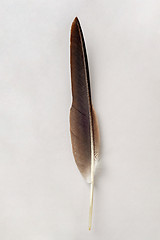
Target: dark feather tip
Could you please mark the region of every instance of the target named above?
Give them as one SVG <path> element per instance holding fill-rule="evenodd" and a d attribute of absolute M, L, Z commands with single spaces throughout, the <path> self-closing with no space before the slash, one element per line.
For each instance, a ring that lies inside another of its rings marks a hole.
<path fill-rule="evenodd" d="M 75 17 L 74 21 L 72 23 L 72 28 L 71 26 L 72 31 L 75 27 L 80 27 L 80 22 L 78 18 L 79 17 Z"/>

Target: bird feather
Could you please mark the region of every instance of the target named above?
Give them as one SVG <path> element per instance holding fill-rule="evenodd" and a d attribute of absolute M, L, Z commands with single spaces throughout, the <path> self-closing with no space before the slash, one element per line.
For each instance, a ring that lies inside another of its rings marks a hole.
<path fill-rule="evenodd" d="M 94 178 L 96 167 L 98 162 L 99 148 L 99 134 L 98 123 L 95 111 L 92 105 L 91 93 L 89 71 L 86 49 L 83 35 L 80 23 L 76 16 L 72 24 L 71 30 L 70 49 L 71 71 L 72 98 L 72 105 L 70 111 L 70 128 L 72 147 L 74 157 L 78 168 L 80 172 L 87 182 L 91 184 L 90 208 L 89 215 L 89 230 L 91 228 L 93 201 Z"/>

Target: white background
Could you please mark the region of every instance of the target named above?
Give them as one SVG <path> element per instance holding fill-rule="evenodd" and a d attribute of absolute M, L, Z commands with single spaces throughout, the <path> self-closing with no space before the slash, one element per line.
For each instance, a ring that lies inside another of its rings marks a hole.
<path fill-rule="evenodd" d="M 160 235 L 160 2 L 155 0 L 67 0 L 0 0 L 0 7 L 0 240 L 89 240 L 160 240 Z M 79 17 L 86 41 L 90 70 L 93 101 L 99 120 L 101 139 L 101 161 L 96 179 L 94 202 L 93 227 L 92 231 L 88 232 L 89 191 L 89 187 L 84 181 L 77 168 L 72 155 L 69 127 L 69 110 L 71 103 L 71 95 L 69 51 L 70 26 L 75 16 Z"/>

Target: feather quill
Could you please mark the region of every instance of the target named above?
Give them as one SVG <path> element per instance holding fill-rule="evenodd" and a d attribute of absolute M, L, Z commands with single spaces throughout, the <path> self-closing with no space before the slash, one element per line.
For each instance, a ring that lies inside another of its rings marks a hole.
<path fill-rule="evenodd" d="M 70 50 L 71 72 L 72 98 L 72 105 L 70 111 L 70 128 L 72 147 L 74 157 L 78 168 L 80 172 L 85 179 L 90 185 L 91 190 L 90 195 L 89 221 L 89 230 L 91 229 L 92 219 L 93 199 L 94 181 L 94 177 L 97 164 L 98 160 L 99 150 L 99 132 L 97 119 L 96 114 L 94 110 L 92 105 L 90 84 L 89 71 L 86 49 L 83 35 L 81 27 L 77 16 L 73 21 L 71 29 Z"/>

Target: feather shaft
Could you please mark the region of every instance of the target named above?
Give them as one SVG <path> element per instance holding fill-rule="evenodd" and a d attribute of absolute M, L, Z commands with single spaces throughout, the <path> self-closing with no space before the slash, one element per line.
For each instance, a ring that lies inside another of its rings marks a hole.
<path fill-rule="evenodd" d="M 92 219 L 93 205 L 93 201 L 94 185 L 94 163 L 95 159 L 93 158 L 95 158 L 94 153 L 94 149 L 93 134 L 92 119 L 90 115 L 91 134 L 91 177 L 90 192 L 90 200 L 89 215 L 89 230 L 91 230 L 92 223 Z"/>

